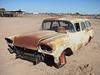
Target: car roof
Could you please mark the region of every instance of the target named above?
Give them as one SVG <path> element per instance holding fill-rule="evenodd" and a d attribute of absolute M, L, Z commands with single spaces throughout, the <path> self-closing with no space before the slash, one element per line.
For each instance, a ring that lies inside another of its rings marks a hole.
<path fill-rule="evenodd" d="M 44 21 L 51 20 L 62 20 L 74 22 L 87 21 L 89 21 L 89 19 L 80 19 L 76 18 L 72 19 L 62 18 L 47 18 L 49 19 L 44 19 Z"/>

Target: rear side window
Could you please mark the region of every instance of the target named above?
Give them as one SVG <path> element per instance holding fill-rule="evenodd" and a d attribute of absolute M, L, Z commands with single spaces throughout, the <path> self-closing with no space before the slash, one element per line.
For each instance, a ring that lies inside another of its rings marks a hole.
<path fill-rule="evenodd" d="M 85 23 L 87 28 L 90 28 L 91 26 L 89 21 L 86 21 Z"/>
<path fill-rule="evenodd" d="M 73 26 L 70 22 L 65 21 L 61 21 L 60 24 L 61 27 L 63 27 L 70 32 L 75 32 L 75 30 Z"/>
<path fill-rule="evenodd" d="M 79 23 L 75 23 L 74 26 L 75 24 L 76 31 L 80 31 L 80 27 Z"/>
<path fill-rule="evenodd" d="M 69 23 L 64 21 L 61 21 L 60 23 L 61 27 L 63 27 L 67 30 L 69 30 L 69 26 L 68 28 Z"/>
<path fill-rule="evenodd" d="M 82 30 L 86 29 L 86 27 L 84 23 L 85 22 L 81 22 L 81 26 Z"/>

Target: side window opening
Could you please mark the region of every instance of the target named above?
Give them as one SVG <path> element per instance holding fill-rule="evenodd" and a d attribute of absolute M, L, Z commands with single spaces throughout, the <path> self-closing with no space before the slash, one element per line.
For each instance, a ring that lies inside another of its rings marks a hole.
<path fill-rule="evenodd" d="M 80 31 L 80 27 L 79 23 L 75 23 L 76 31 Z"/>
<path fill-rule="evenodd" d="M 88 21 L 85 22 L 87 28 L 90 28 L 91 26 L 90 22 Z"/>
<path fill-rule="evenodd" d="M 81 22 L 81 26 L 82 30 L 86 29 L 86 27 L 84 23 L 85 22 Z"/>

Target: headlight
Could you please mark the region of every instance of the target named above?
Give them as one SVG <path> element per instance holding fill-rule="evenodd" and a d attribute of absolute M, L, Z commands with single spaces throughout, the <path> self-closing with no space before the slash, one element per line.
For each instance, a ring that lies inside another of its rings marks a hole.
<path fill-rule="evenodd" d="M 51 47 L 47 45 L 41 44 L 40 47 L 43 51 L 46 51 L 51 53 L 52 52 L 52 48 Z"/>

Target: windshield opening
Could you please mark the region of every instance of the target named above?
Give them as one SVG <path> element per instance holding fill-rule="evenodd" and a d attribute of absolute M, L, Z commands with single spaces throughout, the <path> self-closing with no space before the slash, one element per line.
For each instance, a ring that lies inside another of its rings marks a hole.
<path fill-rule="evenodd" d="M 67 30 L 65 31 L 71 32 L 75 32 L 74 28 L 72 23 L 68 21 L 63 21 L 59 20 L 61 21 L 44 21 L 42 25 L 42 29 L 45 30 L 52 30 L 56 31 L 58 27 L 63 27 Z"/>

